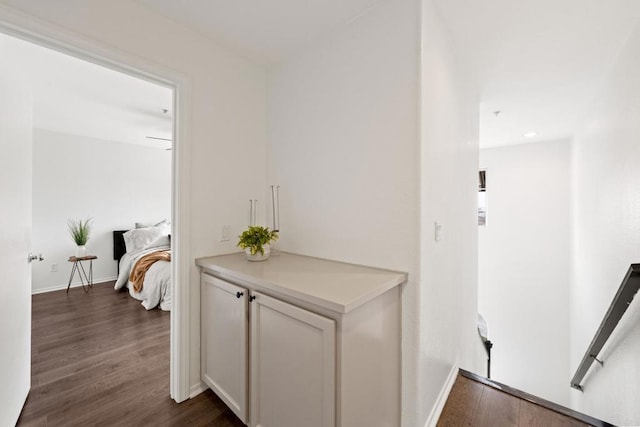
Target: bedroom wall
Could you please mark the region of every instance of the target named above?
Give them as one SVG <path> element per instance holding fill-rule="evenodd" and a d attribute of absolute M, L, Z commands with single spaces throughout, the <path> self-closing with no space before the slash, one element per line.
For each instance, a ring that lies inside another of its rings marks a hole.
<path fill-rule="evenodd" d="M 575 184 L 573 203 L 573 218 L 575 229 L 573 244 L 574 258 L 571 285 L 571 321 L 570 376 L 574 373 L 631 263 L 640 263 L 640 170 L 636 162 L 639 156 L 640 114 L 640 24 L 630 36 L 574 138 L 573 145 L 573 177 Z M 598 358 L 604 361 L 604 367 L 594 364 L 582 383 L 585 392 L 571 391 L 572 404 L 575 408 L 617 425 L 640 425 L 640 408 L 638 404 L 640 369 L 640 299 L 637 295 Z"/>
<path fill-rule="evenodd" d="M 67 287 L 71 266 L 67 258 L 75 253 L 75 245 L 69 236 L 66 225 L 68 219 L 80 219 L 92 217 L 92 231 L 88 246 L 88 252 L 99 257 L 93 263 L 94 282 L 113 280 L 117 274 L 117 264 L 113 259 L 112 230 L 133 228 L 135 222 L 156 223 L 171 216 L 171 151 L 54 132 L 35 128 L 33 146 L 33 233 L 32 248 L 46 257 L 44 262 L 32 263 L 32 293 L 39 293 Z M 72 286 L 80 284 L 77 274 Z M 57 265 L 57 272 L 50 271 L 53 264 Z"/>
<path fill-rule="evenodd" d="M 305 254 L 409 272 L 409 282 L 403 289 L 403 329 L 402 426 L 423 426 L 444 387 L 451 369 L 459 364 L 475 371 L 478 337 L 474 337 L 476 309 L 475 289 L 476 257 L 475 199 L 477 159 L 477 103 L 469 81 L 456 71 L 458 65 L 450 52 L 443 26 L 430 1 L 383 1 L 353 22 L 338 29 L 300 55 L 269 71 L 269 184 L 281 185 L 280 248 Z M 421 241 L 429 240 L 433 234 L 433 216 L 445 223 L 445 239 L 421 256 Z M 421 184 L 446 182 L 441 191 L 421 191 Z M 421 75 L 421 26 L 426 60 Z M 420 115 L 421 103 L 438 118 Z M 429 131 L 420 136 L 421 119 L 426 120 Z M 420 268 L 431 273 L 422 280 Z M 420 92 L 421 80 L 430 89 Z M 421 24 L 421 6 L 425 9 Z"/>
<path fill-rule="evenodd" d="M 59 29 L 69 43 L 81 46 L 88 44 L 102 46 L 108 51 L 120 52 L 124 55 L 180 75 L 189 82 L 188 129 L 187 142 L 191 166 L 183 178 L 189 189 L 189 218 L 188 253 L 182 254 L 187 259 L 235 251 L 235 241 L 219 242 L 221 225 L 231 225 L 231 236 L 237 235 L 246 224 L 248 198 L 264 199 L 265 190 L 266 164 L 266 77 L 264 69 L 220 47 L 213 42 L 151 11 L 132 0 L 117 0 L 106 2 L 99 0 L 0 0 L 0 19 L 14 20 L 13 13 L 24 14 L 27 18 L 41 20 L 43 24 L 34 25 L 33 31 L 49 26 Z M 189 376 L 193 394 L 200 390 L 199 369 L 199 276 L 197 268 L 192 264 L 189 284 L 191 289 L 189 338 L 190 356 Z"/>
<path fill-rule="evenodd" d="M 487 225 L 479 228 L 479 312 L 487 319 L 490 340 L 495 344 L 492 350 L 492 378 L 501 382 L 565 406 L 569 406 L 569 311 L 570 233 L 570 140 L 559 140 L 480 150 L 480 168 L 487 170 Z"/>

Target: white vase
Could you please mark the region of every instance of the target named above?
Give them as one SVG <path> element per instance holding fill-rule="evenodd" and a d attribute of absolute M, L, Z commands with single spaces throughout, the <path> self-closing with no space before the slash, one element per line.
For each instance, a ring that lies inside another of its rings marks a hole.
<path fill-rule="evenodd" d="M 78 258 L 86 256 L 87 252 L 86 247 L 85 245 L 77 245 L 76 250 L 76 257 Z"/>
<path fill-rule="evenodd" d="M 266 245 L 263 245 L 264 254 L 261 254 L 259 251 L 254 255 L 251 254 L 251 249 L 246 247 L 245 252 L 245 256 L 248 261 L 263 261 L 268 259 L 270 254 L 270 245 L 268 244 L 264 244 Z"/>

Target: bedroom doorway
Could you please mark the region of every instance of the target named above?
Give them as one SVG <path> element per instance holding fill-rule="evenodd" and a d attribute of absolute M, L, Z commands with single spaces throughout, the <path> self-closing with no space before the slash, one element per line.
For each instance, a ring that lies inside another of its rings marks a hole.
<path fill-rule="evenodd" d="M 114 241 L 114 231 L 156 226 L 145 234 L 140 232 L 134 242 L 143 247 L 157 238 L 152 230 L 166 236 L 170 235 L 171 213 L 173 119 L 173 89 L 9 36 L 0 36 L 0 44 L 3 58 L 22 70 L 22 78 L 31 91 L 33 116 L 32 137 L 32 200 L 33 206 L 32 229 L 32 245 L 35 251 L 44 255 L 45 261 L 32 263 L 32 292 L 38 294 L 82 285 L 78 273 L 70 280 L 72 265 L 67 259 L 78 254 L 76 244 L 68 233 L 69 222 L 88 221 L 89 232 L 85 255 L 98 257 L 90 261 L 94 282 L 100 283 L 116 279 L 118 271 Z M 158 302 L 145 301 L 148 308 L 154 308 Z"/>
<path fill-rule="evenodd" d="M 48 36 L 38 35 L 32 29 L 23 31 L 12 25 L 7 27 L 6 21 L 0 21 L 0 37 L 15 37 L 23 43 L 32 43 L 39 48 L 49 50 L 49 54 L 65 55 L 71 53 L 71 58 L 85 62 L 84 67 L 101 66 L 104 72 L 120 73 L 131 79 L 139 79 L 147 84 L 159 86 L 169 92 L 169 102 L 159 106 L 157 111 L 138 111 L 138 117 L 156 115 L 160 117 L 169 117 L 168 125 L 156 132 L 147 132 L 147 143 L 169 143 L 169 147 L 157 148 L 158 157 L 163 155 L 169 170 L 169 179 L 163 178 L 169 198 L 166 215 L 158 220 L 166 219 L 171 222 L 172 238 L 174 245 L 174 259 L 182 260 L 180 256 L 180 231 L 185 229 L 184 222 L 188 206 L 178 202 L 186 199 L 184 180 L 179 171 L 186 171 L 186 157 L 178 142 L 180 134 L 184 135 L 184 131 L 174 118 L 177 110 L 184 107 L 186 100 L 185 95 L 179 96 L 180 88 L 186 84 L 182 77 L 163 78 L 139 70 L 143 69 L 154 70 L 153 66 L 147 67 L 137 58 L 127 58 L 117 52 L 111 52 L 111 57 L 120 58 L 117 62 L 104 56 L 108 52 L 103 49 L 95 49 L 101 52 L 101 57 L 86 50 L 87 43 L 83 43 L 84 49 L 74 49 L 67 43 L 61 42 L 69 35 L 61 35 L 58 39 L 55 29 L 37 28 L 38 32 L 48 32 Z M 185 321 L 178 304 L 187 300 L 179 295 L 173 299 L 179 302 L 173 308 L 170 327 L 171 345 L 171 371 L 166 373 L 167 378 L 171 378 L 170 395 L 177 401 L 185 400 L 188 396 L 185 385 L 187 381 L 184 368 L 189 350 L 184 348 L 184 338 L 180 332 Z M 87 173 L 81 170 L 94 172 L 98 165 L 103 166 L 111 160 L 87 146 L 81 147 L 89 154 L 94 154 L 93 160 L 85 159 L 77 163 L 85 167 L 75 169 L 74 182 L 85 180 L 94 183 L 90 189 L 74 192 L 78 199 L 85 200 L 91 193 L 100 194 L 105 184 L 123 168 L 122 162 L 111 162 L 113 174 L 103 174 L 101 183 L 96 177 L 89 179 Z M 32 246 L 34 252 L 44 252 L 45 259 L 38 267 L 45 266 L 45 273 L 64 277 L 63 281 L 52 282 L 51 288 L 58 288 L 68 283 L 70 265 L 67 261 L 69 254 L 68 246 L 63 250 L 65 254 L 62 261 L 54 257 L 49 258 L 45 250 Z M 77 141 L 62 129 L 46 129 L 44 126 L 36 129 L 34 139 L 48 137 L 60 139 L 69 144 Z M 176 278 L 187 278 L 186 269 L 175 262 L 170 271 L 174 282 L 170 286 L 173 291 L 183 292 Z M 101 223 L 100 230 L 96 228 L 89 244 L 95 243 L 97 247 L 112 239 L 111 235 L 105 236 L 105 224 Z M 84 85 L 88 91 L 103 97 L 100 101 L 105 102 L 111 93 L 105 87 Z M 43 157 L 49 166 L 54 165 L 65 159 L 59 153 L 47 146 L 51 155 Z M 64 104 L 74 103 L 78 100 L 71 97 L 64 99 L 49 99 L 49 107 L 55 109 Z M 138 221 L 157 221 L 155 216 L 131 217 L 132 229 Z M 94 282 L 110 277 L 108 272 L 101 273 L 94 264 Z M 47 206 L 52 208 L 65 203 L 54 198 L 49 198 Z M 108 254 L 97 259 L 115 264 L 115 260 Z M 121 222 L 112 227 L 121 229 L 126 226 L 122 217 Z M 59 169 L 49 175 L 55 178 L 60 175 Z M 86 209 L 77 216 L 91 215 Z M 95 139 L 112 140 L 109 135 Z M 68 242 L 69 237 L 64 230 L 64 241 Z M 144 203 L 149 203 L 149 198 L 144 197 Z M 82 292 L 82 288 L 70 290 Z M 96 119 L 84 117 L 85 121 Z M 67 182 L 67 187 L 75 186 Z M 3 42 L 0 47 L 7 46 Z M 52 85 L 52 81 L 44 84 Z M 142 144 L 136 149 L 141 150 Z M 134 159 L 141 156 L 133 155 Z M 39 195 L 33 194 L 34 199 Z M 75 135 L 83 137 L 87 135 Z"/>

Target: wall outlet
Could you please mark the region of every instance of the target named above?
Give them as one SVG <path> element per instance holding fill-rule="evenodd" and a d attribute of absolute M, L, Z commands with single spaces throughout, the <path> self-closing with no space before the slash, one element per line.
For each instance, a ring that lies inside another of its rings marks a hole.
<path fill-rule="evenodd" d="M 230 226 L 228 225 L 223 225 L 221 229 L 220 241 L 224 242 L 230 240 L 230 233 L 231 235 Z"/>
<path fill-rule="evenodd" d="M 50 268 L 50 272 L 58 272 L 58 264 L 56 263 L 52 263 L 54 264 L 51 264 Z"/>

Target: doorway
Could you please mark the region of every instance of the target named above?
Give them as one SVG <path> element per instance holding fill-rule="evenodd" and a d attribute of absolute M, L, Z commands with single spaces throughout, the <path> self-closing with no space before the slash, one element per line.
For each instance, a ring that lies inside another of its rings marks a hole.
<path fill-rule="evenodd" d="M 171 205 L 173 260 L 172 267 L 172 282 L 173 306 L 171 318 L 170 394 L 173 399 L 179 402 L 189 398 L 187 367 L 190 352 L 187 346 L 188 324 L 188 286 L 180 286 L 188 281 L 188 267 L 187 258 L 181 255 L 186 252 L 186 241 L 181 237 L 187 235 L 186 221 L 188 210 L 188 196 L 185 176 L 188 169 L 188 159 L 185 141 L 186 129 L 182 125 L 186 120 L 185 107 L 188 101 L 185 89 L 189 82 L 181 76 L 162 70 L 158 70 L 157 66 L 147 64 L 139 58 L 128 56 L 118 52 L 96 47 L 91 47 L 91 43 L 83 43 L 83 49 L 57 40 L 64 40 L 69 38 L 68 34 L 56 33 L 56 29 L 44 27 L 37 29 L 48 35 L 40 34 L 4 23 L 0 23 L 0 33 L 16 37 L 23 40 L 103 66 L 165 87 L 174 92 L 172 109 L 176 112 L 172 132 L 174 138 L 172 151 L 169 153 L 172 173 L 171 184 Z M 31 27 L 26 23 L 25 28 Z"/>
<path fill-rule="evenodd" d="M 0 35 L 3 58 L 22 70 L 22 75 L 31 92 L 33 114 L 32 247 L 34 252 L 44 254 L 44 262 L 32 262 L 32 292 L 37 294 L 81 285 L 79 273 L 70 280 L 71 263 L 67 259 L 77 254 L 76 245 L 67 230 L 70 223 L 88 220 L 89 232 L 86 255 L 98 257 L 90 262 L 93 282 L 104 282 L 116 279 L 119 271 L 114 251 L 114 230 L 131 230 L 134 226 L 162 224 L 162 232 L 168 236 L 171 217 L 171 155 L 173 135 L 173 89 L 9 36 Z"/>

